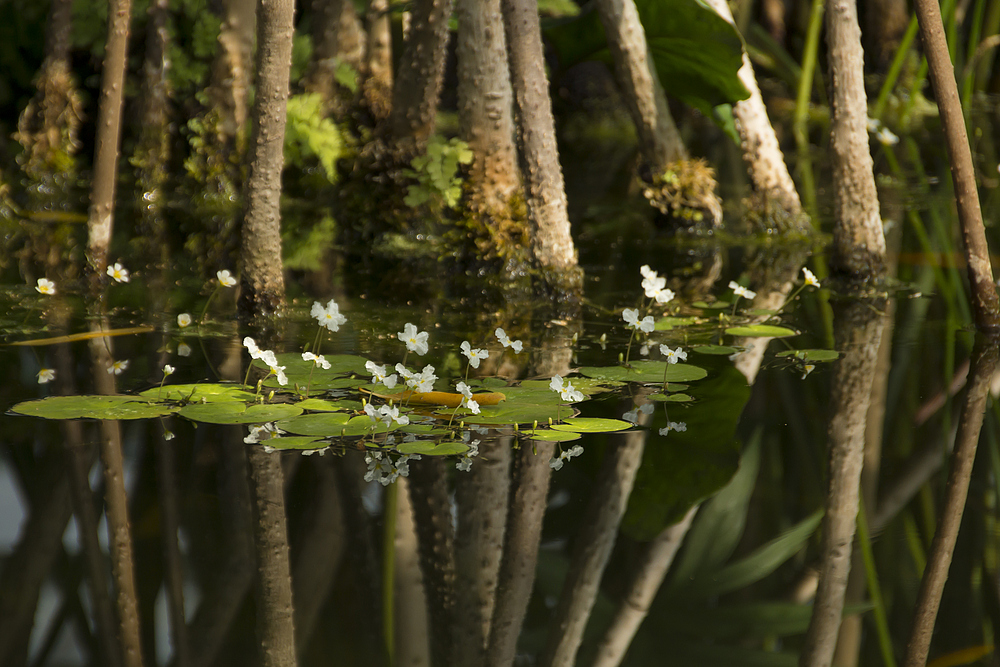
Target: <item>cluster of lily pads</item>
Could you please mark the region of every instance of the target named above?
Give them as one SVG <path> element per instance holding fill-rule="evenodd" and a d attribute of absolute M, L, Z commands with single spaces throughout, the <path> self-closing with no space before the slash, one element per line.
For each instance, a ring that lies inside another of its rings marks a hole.
<path fill-rule="evenodd" d="M 313 345 L 302 353 L 280 353 L 260 348 L 251 337 L 242 341 L 251 359 L 243 383 L 165 384 L 175 368 L 165 365 L 161 385 L 133 395 L 95 396 L 57 396 L 21 403 L 12 408 L 15 413 L 53 419 L 144 419 L 176 415 L 195 422 L 249 425 L 245 443 L 264 447 L 267 451 L 297 450 L 304 454 L 324 453 L 332 446 L 365 449 L 369 480 L 387 484 L 408 473 L 410 461 L 426 456 L 457 456 L 456 469 L 469 471 L 480 443 L 492 431 L 519 434 L 522 439 L 558 443 L 559 450 L 549 463 L 556 470 L 584 450 L 578 445 L 562 448 L 583 434 L 619 431 L 633 428 L 657 406 L 692 401 L 686 385 L 706 377 L 706 370 L 686 363 L 687 351 L 659 343 L 660 360 L 629 360 L 633 338 L 694 323 L 697 318 L 679 318 L 662 312 L 676 297 L 657 273 L 644 265 L 642 285 L 647 301 L 621 314 L 631 333 L 627 353 L 613 366 L 576 368 L 574 378 L 554 377 L 511 381 L 496 377 L 468 377 L 491 354 L 522 354 L 526 347 L 498 327 L 490 341 L 479 348 L 464 340 L 459 349 L 467 360 L 464 375 L 445 384 L 430 363 L 417 370 L 406 366 L 411 354 L 421 357 L 429 353 L 429 334 L 409 322 L 396 337 L 405 347 L 402 361 L 393 367 L 357 355 L 319 355 L 324 332 L 337 332 L 346 321 L 335 301 L 314 304 L 310 313 L 319 325 Z M 620 419 L 581 417 L 575 405 L 598 393 L 625 386 L 644 386 L 643 399 Z M 727 328 L 726 333 L 735 336 L 789 336 L 796 332 L 769 324 Z M 788 356 L 809 370 L 810 362 L 828 360 L 820 351 L 787 350 Z M 741 350 L 719 345 L 702 345 L 692 348 L 706 354 L 738 354 Z M 668 420 L 658 435 L 686 431 L 685 422 Z M 732 282 L 735 298 L 753 299 L 754 293 Z M 236 284 L 229 274 L 219 276 L 217 289 Z M 54 294 L 54 287 L 39 282 L 39 293 Z M 806 270 L 806 285 L 818 286 L 818 281 Z M 659 310 L 659 319 L 651 314 L 640 317 L 640 312 Z M 650 345 L 647 339 L 640 352 L 648 356 Z M 174 435 L 165 427 L 166 440 Z"/>

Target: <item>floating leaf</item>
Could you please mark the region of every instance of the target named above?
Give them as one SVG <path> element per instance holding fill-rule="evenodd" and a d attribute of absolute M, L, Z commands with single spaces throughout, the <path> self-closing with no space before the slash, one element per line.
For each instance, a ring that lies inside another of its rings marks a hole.
<path fill-rule="evenodd" d="M 126 420 L 151 418 L 166 415 L 177 411 L 178 407 L 141 400 L 137 397 L 112 395 L 114 396 L 55 396 L 21 403 L 14 406 L 11 411 L 19 414 L 50 419 L 71 419 L 86 418 L 110 420 Z"/>
<path fill-rule="evenodd" d="M 589 397 L 604 392 L 609 391 L 609 384 L 593 378 L 583 377 L 573 377 L 567 379 L 573 386 L 577 390 Z M 551 380 L 526 380 L 520 383 L 520 387 L 526 389 L 537 389 L 551 393 L 552 396 L 559 396 L 549 388 Z"/>
<path fill-rule="evenodd" d="M 195 384 L 187 384 L 169 385 L 147 389 L 138 395 L 150 399 L 168 401 L 183 401 L 191 403 L 231 401 L 247 402 L 254 400 L 254 394 L 247 391 L 243 385 L 232 383 L 227 384 L 209 383 L 199 383 Z"/>
<path fill-rule="evenodd" d="M 469 446 L 465 443 L 457 441 L 453 441 L 436 443 L 432 441 L 415 441 L 401 444 L 396 449 L 402 454 L 414 454 L 438 456 L 461 454 L 469 450 Z"/>
<path fill-rule="evenodd" d="M 547 442 L 566 442 L 576 440 L 582 437 L 579 432 L 561 430 L 541 429 L 532 429 L 521 432 L 532 440 Z"/>
<path fill-rule="evenodd" d="M 326 399 L 308 398 L 295 404 L 304 410 L 320 412 L 334 412 L 343 411 L 347 409 L 340 401 L 331 401 Z"/>
<path fill-rule="evenodd" d="M 645 398 L 650 401 L 667 402 L 681 403 L 690 402 L 694 400 L 690 395 L 683 393 L 667 394 L 657 393 L 655 394 L 647 395 Z"/>
<path fill-rule="evenodd" d="M 322 439 L 306 436 L 280 436 L 261 441 L 262 445 L 279 450 L 311 450 L 324 449 L 330 446 L 330 443 Z"/>
<path fill-rule="evenodd" d="M 816 362 L 826 362 L 833 361 L 839 358 L 839 352 L 834 350 L 822 349 L 803 349 L 801 350 L 785 350 L 776 354 L 776 357 L 792 357 L 803 361 Z"/>
<path fill-rule="evenodd" d="M 795 336 L 798 332 L 787 328 L 773 325 L 756 324 L 753 325 L 727 328 L 725 333 L 732 336 L 743 337 L 762 337 L 779 338 Z"/>
<path fill-rule="evenodd" d="M 717 309 L 725 309 L 730 307 L 733 303 L 723 300 L 709 302 L 703 301 L 697 301 L 691 304 L 691 306 L 697 308 L 714 310 Z"/>
<path fill-rule="evenodd" d="M 329 435 L 347 437 L 367 435 L 373 433 L 385 433 L 396 428 L 395 422 L 391 428 L 385 425 L 382 421 L 374 422 L 366 415 L 359 415 L 348 420 L 348 422 Z"/>
<path fill-rule="evenodd" d="M 218 424 L 249 424 L 271 422 L 289 418 L 301 413 L 302 409 L 292 404 L 256 404 L 248 406 L 242 403 L 231 401 L 221 402 L 185 405 L 180 411 L 180 415 L 194 421 Z"/>
<path fill-rule="evenodd" d="M 699 354 L 709 355 L 728 356 L 736 353 L 740 351 L 740 349 L 732 346 L 712 345 L 699 345 L 691 348 L 692 351 Z"/>
<path fill-rule="evenodd" d="M 602 433 L 619 431 L 631 428 L 634 424 L 616 419 L 588 418 L 567 418 L 562 423 L 554 424 L 550 427 L 555 430 L 582 433 Z"/>
<path fill-rule="evenodd" d="M 669 382 L 690 382 L 705 378 L 707 374 L 705 370 L 699 367 L 687 364 L 668 364 L 662 361 L 653 361 L 643 360 L 631 362 L 631 368 L 623 366 L 593 367 L 584 367 L 579 369 L 579 373 L 590 377 L 608 380 L 631 382 L 656 383 L 663 383 L 664 378 Z"/>
<path fill-rule="evenodd" d="M 310 436 L 339 436 L 351 418 L 351 415 L 345 412 L 325 412 L 323 413 L 304 414 L 280 421 L 276 426 L 282 430 L 299 435 Z"/>
<path fill-rule="evenodd" d="M 443 435 L 449 433 L 450 429 L 430 424 L 418 424 L 410 423 L 399 428 L 400 431 L 408 434 L 423 435 Z"/>
<path fill-rule="evenodd" d="M 667 331 L 672 330 L 677 327 L 689 326 L 699 322 L 699 318 L 695 317 L 673 317 L 667 316 L 656 321 L 655 326 L 655 331 Z"/>

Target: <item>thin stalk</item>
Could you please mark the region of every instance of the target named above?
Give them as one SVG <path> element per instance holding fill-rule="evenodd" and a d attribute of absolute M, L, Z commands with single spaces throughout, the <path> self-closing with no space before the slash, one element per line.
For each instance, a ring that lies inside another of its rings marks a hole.
<path fill-rule="evenodd" d="M 879 645 L 885 667 L 896 667 L 896 663 L 893 650 L 893 644 L 887 620 L 884 601 L 882 595 L 873 553 L 864 502 L 863 493 L 859 500 L 860 506 L 857 518 L 858 539 L 864 563 L 869 595 L 873 605 L 874 617 Z"/>
<path fill-rule="evenodd" d="M 799 147 L 808 146 L 808 132 L 807 127 L 809 108 L 813 85 L 813 78 L 817 61 L 820 35 L 823 24 L 824 8 L 825 4 L 824 0 L 813 0 L 810 12 L 810 16 L 805 45 L 793 120 L 793 132 L 796 138 L 796 142 Z M 813 215 L 814 224 L 819 224 Z"/>
<path fill-rule="evenodd" d="M 871 111 L 872 119 L 882 120 L 888 100 L 898 81 L 900 75 L 918 31 L 918 25 L 916 16 L 912 16 L 896 52 Z"/>

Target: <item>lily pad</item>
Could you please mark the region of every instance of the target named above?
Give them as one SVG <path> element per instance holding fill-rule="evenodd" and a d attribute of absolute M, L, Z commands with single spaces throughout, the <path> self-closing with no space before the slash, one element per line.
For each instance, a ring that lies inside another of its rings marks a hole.
<path fill-rule="evenodd" d="M 283 436 L 281 437 L 273 437 L 263 441 L 259 444 L 279 450 L 310 450 L 323 449 L 330 446 L 330 443 L 322 439 L 308 436 Z"/>
<path fill-rule="evenodd" d="M 184 401 L 192 403 L 230 401 L 239 401 L 246 402 L 254 399 L 254 394 L 250 392 L 242 385 L 234 383 L 197 383 L 195 384 L 186 384 L 166 385 L 162 387 L 154 387 L 143 391 L 138 395 L 148 399 L 168 401 Z"/>
<path fill-rule="evenodd" d="M 440 456 L 461 454 L 469 450 L 469 446 L 465 443 L 458 441 L 453 441 L 436 443 L 432 441 L 415 441 L 401 444 L 396 449 L 402 454 L 414 454 Z"/>
<path fill-rule="evenodd" d="M 816 362 L 826 362 L 833 361 L 839 358 L 839 352 L 834 350 L 822 349 L 803 349 L 801 350 L 785 350 L 776 354 L 776 357 L 792 357 L 803 361 Z"/>
<path fill-rule="evenodd" d="M 706 378 L 707 372 L 703 369 L 694 365 L 684 364 L 668 364 L 662 361 L 641 360 L 632 362 L 630 368 L 623 366 L 593 367 L 584 367 L 579 369 L 579 373 L 586 376 L 606 380 L 649 383 L 663 383 L 664 379 L 669 382 L 689 382 Z"/>
<path fill-rule="evenodd" d="M 651 401 L 684 403 L 693 401 L 693 397 L 684 393 L 665 394 L 658 393 L 649 395 L 644 398 Z"/>
<path fill-rule="evenodd" d="M 626 430 L 634 426 L 630 423 L 622 420 L 615 419 L 589 418 L 567 418 L 563 423 L 553 424 L 550 428 L 560 431 L 566 431 L 578 433 L 605 433 Z"/>
<path fill-rule="evenodd" d="M 798 334 L 795 330 L 773 325 L 758 324 L 754 325 L 727 328 L 725 334 L 740 337 L 761 337 L 780 338 L 794 336 Z"/>
<path fill-rule="evenodd" d="M 19 414 L 50 419 L 73 419 L 86 418 L 112 420 L 126 420 L 152 418 L 176 412 L 178 407 L 141 400 L 137 397 L 112 395 L 114 396 L 55 396 L 21 403 L 14 406 L 11 411 Z"/>
<path fill-rule="evenodd" d="M 332 401 L 325 399 L 309 398 L 295 404 L 304 410 L 320 412 L 339 412 L 351 409 L 336 401 Z"/>
<path fill-rule="evenodd" d="M 579 432 L 547 429 L 532 429 L 522 432 L 524 435 L 533 440 L 547 442 L 566 442 L 576 440 L 582 437 Z"/>
<path fill-rule="evenodd" d="M 276 426 L 289 433 L 306 436 L 339 436 L 351 418 L 351 415 L 345 412 L 323 412 L 325 413 L 304 414 L 280 421 Z M 302 406 L 302 402 L 296 405 Z"/>
<path fill-rule="evenodd" d="M 247 424 L 271 422 L 290 418 L 301 413 L 302 409 L 296 405 L 290 404 L 256 404 L 247 406 L 243 403 L 231 401 L 222 402 L 186 405 L 179 411 L 180 415 L 194 421 L 218 424 Z"/>
<path fill-rule="evenodd" d="M 699 345 L 691 348 L 692 351 L 700 354 L 709 355 L 728 356 L 736 353 L 740 351 L 740 349 L 732 346 L 712 345 Z"/>
<path fill-rule="evenodd" d="M 667 316 L 656 321 L 654 330 L 659 331 L 667 331 L 672 330 L 677 327 L 689 326 L 698 323 L 699 318 L 695 317 L 675 317 Z"/>

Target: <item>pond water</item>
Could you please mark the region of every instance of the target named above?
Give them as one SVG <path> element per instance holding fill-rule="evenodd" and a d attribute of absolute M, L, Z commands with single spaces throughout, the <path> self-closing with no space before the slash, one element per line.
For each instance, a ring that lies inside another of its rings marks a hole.
<path fill-rule="evenodd" d="M 262 639 L 296 644 L 300 665 L 458 664 L 797 665 L 816 590 L 832 422 L 851 420 L 864 442 L 861 500 L 868 524 L 857 539 L 836 664 L 892 664 L 904 654 L 919 584 L 944 496 L 949 445 L 954 441 L 972 342 L 963 274 L 954 259 L 948 198 L 910 202 L 903 179 L 883 184 L 900 284 L 883 298 L 845 299 L 825 280 L 823 256 L 760 239 L 750 242 L 667 235 L 633 207 L 576 199 L 578 242 L 587 277 L 586 302 L 577 310 L 487 298 L 487 290 L 451 287 L 440 275 L 395 275 L 381 267 L 337 273 L 332 290 L 290 286 L 295 298 L 282 336 L 272 342 L 290 382 L 283 385 L 257 361 L 233 322 L 235 291 L 220 282 L 131 265 L 129 282 L 111 282 L 100 303 L 88 303 L 71 279 L 44 295 L 32 285 L 8 285 L 3 292 L 0 407 L 44 417 L 103 416 L 120 420 L 45 419 L 8 412 L 0 417 L 0 664 L 114 665 L 123 649 L 141 651 L 146 664 L 242 665 L 256 662 Z M 969 498 L 931 652 L 938 665 L 996 664 L 991 649 L 1000 620 L 997 513 L 1000 472 L 1000 430 L 994 378 Z M 384 412 L 369 419 L 363 406 L 382 407 L 400 387 L 374 386 L 367 362 L 413 370 L 434 365 L 436 404 L 394 396 L 408 425 Z M 662 275 L 677 294 L 665 305 L 643 295 L 643 266 Z M 321 329 L 309 310 L 334 298 L 346 320 L 335 332 Z M 46 397 L 122 393 L 135 399 L 117 403 L 23 403 Z M 408 351 L 398 335 L 410 323 L 427 334 L 427 352 Z M 479 395 L 482 412 L 453 407 L 460 379 Z M 652 317 L 653 331 L 632 331 L 622 314 L 629 307 Z M 490 354 L 473 370 L 461 349 L 463 341 Z M 121 474 L 104 474 L 114 443 L 121 443 Z M 323 353 L 333 365 L 326 370 L 300 357 L 304 349 Z M 524 344 L 521 353 L 502 346 L 496 328 Z M 121 634 L 119 611 L 140 640 L 138 648 Z M 805 284 L 803 266 L 821 275 L 822 287 Z M 250 431 L 266 421 L 285 433 Z M 672 365 L 666 356 L 679 348 L 688 357 Z M 921 245 L 924 219 L 932 246 Z"/>

